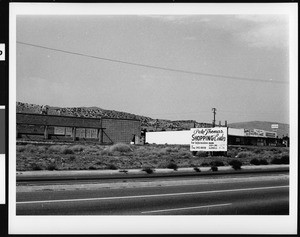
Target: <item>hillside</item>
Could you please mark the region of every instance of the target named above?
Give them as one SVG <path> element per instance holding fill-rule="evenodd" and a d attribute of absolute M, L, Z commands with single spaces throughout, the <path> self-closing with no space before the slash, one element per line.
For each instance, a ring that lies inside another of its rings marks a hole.
<path fill-rule="evenodd" d="M 235 123 L 228 124 L 229 127 L 234 128 L 239 128 L 260 129 L 268 131 L 273 131 L 271 127 L 272 124 L 278 124 L 277 134 L 279 138 L 283 137 L 284 136 L 289 135 L 289 125 L 287 124 L 273 122 L 259 121 L 253 121 L 249 122 L 245 122 Z"/>
<path fill-rule="evenodd" d="M 195 126 L 198 127 L 207 127 L 211 124 L 203 123 L 199 123 L 195 121 L 191 120 L 171 121 L 172 120 L 154 119 L 149 117 L 132 114 L 130 113 L 104 109 L 96 107 L 66 107 L 68 108 L 53 107 L 49 106 L 48 114 L 51 115 L 72 116 L 79 117 L 86 117 L 97 118 L 106 117 L 113 118 L 132 119 L 136 119 L 141 121 L 142 128 L 148 131 L 176 130 L 180 130 L 189 129 Z M 36 113 L 41 114 L 42 106 L 40 105 L 17 102 L 16 105 L 16 113 Z"/>
<path fill-rule="evenodd" d="M 69 116 L 98 118 L 105 117 L 115 118 L 130 119 L 136 119 L 141 121 L 142 129 L 147 129 L 147 131 L 182 130 L 187 130 L 194 127 L 209 127 L 212 125 L 208 123 L 202 123 L 192 120 L 176 120 L 176 121 L 161 119 L 154 119 L 149 117 L 132 114 L 130 113 L 104 109 L 97 107 L 70 107 L 64 108 L 49 106 L 48 114 L 53 115 Z M 277 124 L 273 122 L 251 121 L 253 122 L 246 122 L 234 123 L 228 124 L 229 127 L 236 128 L 262 129 L 263 130 L 272 131 L 271 124 Z M 41 113 L 41 105 L 32 104 L 17 102 L 16 107 L 16 111 L 22 113 Z M 287 124 L 277 123 L 279 127 L 277 131 L 279 137 L 286 136 L 289 132 L 289 125 Z"/>

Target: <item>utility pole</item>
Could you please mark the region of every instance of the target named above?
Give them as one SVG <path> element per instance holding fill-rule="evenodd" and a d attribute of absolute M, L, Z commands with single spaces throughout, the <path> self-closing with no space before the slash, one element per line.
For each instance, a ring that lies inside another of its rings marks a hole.
<path fill-rule="evenodd" d="M 213 123 L 213 127 L 215 127 L 215 118 L 216 112 L 216 108 L 212 108 L 212 109 L 214 116 Z"/>

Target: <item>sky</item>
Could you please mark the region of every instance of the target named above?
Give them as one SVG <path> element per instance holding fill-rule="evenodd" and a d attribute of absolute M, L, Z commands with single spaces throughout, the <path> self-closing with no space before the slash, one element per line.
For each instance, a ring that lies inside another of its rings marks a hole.
<path fill-rule="evenodd" d="M 160 119 L 183 120 L 195 120 L 199 122 L 212 122 L 213 118 L 212 108 L 216 108 L 216 121 L 228 122 L 263 121 L 289 123 L 289 24 L 287 15 L 190 15 L 76 15 L 70 16 L 54 15 L 50 16 L 36 15 L 17 16 L 17 33 L 16 98 L 18 102 L 64 107 L 99 107 L 105 109 L 121 111 Z"/>

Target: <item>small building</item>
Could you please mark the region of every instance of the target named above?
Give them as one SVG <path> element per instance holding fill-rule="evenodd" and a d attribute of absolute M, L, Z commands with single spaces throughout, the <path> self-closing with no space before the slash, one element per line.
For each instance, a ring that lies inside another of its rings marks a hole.
<path fill-rule="evenodd" d="M 242 145 L 265 146 L 277 146 L 277 133 L 275 132 L 256 129 L 232 128 L 228 128 L 228 145 Z M 190 145 L 191 134 L 191 130 L 186 130 L 182 131 L 170 131 L 150 132 L 146 132 L 146 143 L 165 144 L 173 144 Z"/>
<path fill-rule="evenodd" d="M 16 119 L 17 127 L 17 139 L 22 137 L 30 139 L 36 138 L 41 139 L 73 140 L 92 140 L 100 142 L 102 144 L 109 144 L 122 142 L 125 143 L 130 143 L 134 137 L 141 137 L 141 124 L 140 120 L 130 119 L 108 118 L 93 118 L 79 117 L 39 114 L 17 113 Z"/>

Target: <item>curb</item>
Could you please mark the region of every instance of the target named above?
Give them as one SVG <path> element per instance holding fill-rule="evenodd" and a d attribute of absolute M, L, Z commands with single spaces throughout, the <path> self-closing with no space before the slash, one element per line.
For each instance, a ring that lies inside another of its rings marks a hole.
<path fill-rule="evenodd" d="M 50 181 L 57 180 L 55 181 L 70 180 L 89 180 L 112 179 L 121 179 L 148 178 L 171 177 L 182 177 L 199 176 L 233 174 L 260 173 L 281 172 L 285 172 L 289 171 L 289 165 L 273 165 L 272 167 L 264 166 L 257 167 L 251 166 L 246 166 L 240 170 L 234 170 L 230 167 L 219 167 L 219 171 L 211 171 L 209 167 L 200 167 L 201 172 L 197 172 L 192 168 L 182 168 L 177 171 L 166 169 L 159 169 L 155 170 L 153 174 L 148 174 L 144 171 L 140 170 L 128 170 L 126 173 L 119 170 L 115 171 L 102 170 L 98 171 L 35 171 L 17 172 L 16 180 L 17 182 L 36 181 Z"/>

